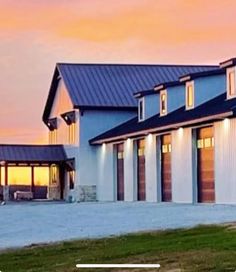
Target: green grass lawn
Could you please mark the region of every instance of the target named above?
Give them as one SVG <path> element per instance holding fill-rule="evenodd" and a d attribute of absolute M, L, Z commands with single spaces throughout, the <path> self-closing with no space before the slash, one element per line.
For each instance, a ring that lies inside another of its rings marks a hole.
<path fill-rule="evenodd" d="M 162 267 L 157 271 L 169 271 L 173 272 L 182 271 L 236 271 L 236 230 L 231 226 L 200 226 L 195 228 L 184 230 L 164 231 L 134 234 L 111 238 L 92 240 L 83 240 L 47 245 L 36 246 L 15 250 L 0 253 L 0 271 L 5 272 L 17 271 L 18 272 L 34 271 L 49 272 L 61 272 L 82 271 L 86 272 L 93 271 L 144 271 L 144 269 L 138 270 L 131 269 L 127 270 L 116 269 L 79 269 L 75 268 L 76 263 L 159 263 Z"/>

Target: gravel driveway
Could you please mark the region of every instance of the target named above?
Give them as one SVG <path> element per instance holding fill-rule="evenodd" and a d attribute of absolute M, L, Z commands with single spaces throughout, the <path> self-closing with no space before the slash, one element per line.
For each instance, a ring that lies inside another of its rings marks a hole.
<path fill-rule="evenodd" d="M 32 202 L 28 203 L 9 204 L 4 206 L 0 206 L 0 248 L 4 248 L 24 246 L 34 243 L 41 243 L 58 241 L 79 238 L 103 237 L 113 235 L 148 230 L 155 230 L 186 227 L 190 227 L 200 224 L 207 224 L 229 222 L 236 221 L 236 205 L 207 205 L 169 204 L 146 203 L 142 202 L 126 203 L 78 203 L 74 204 L 58 203 L 36 203 Z"/>

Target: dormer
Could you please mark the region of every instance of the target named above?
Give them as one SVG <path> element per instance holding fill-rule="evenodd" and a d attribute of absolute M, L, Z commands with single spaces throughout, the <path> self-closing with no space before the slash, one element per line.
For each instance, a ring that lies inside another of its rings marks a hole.
<path fill-rule="evenodd" d="M 186 110 L 190 110 L 195 108 L 200 105 L 225 92 L 225 87 L 226 81 L 225 70 L 220 68 L 212 70 L 185 75 L 180 78 L 180 82 L 185 83 L 185 106 Z"/>
<path fill-rule="evenodd" d="M 159 93 L 159 98 L 160 116 L 164 116 L 180 107 L 184 105 L 185 101 L 185 97 L 184 99 L 185 93 L 184 88 L 184 84 L 178 81 L 174 81 L 172 82 L 168 82 L 157 85 L 154 88 L 157 93 Z"/>
<path fill-rule="evenodd" d="M 221 63 L 220 62 L 220 67 L 226 69 L 226 85 L 227 95 L 227 99 L 235 98 L 236 96 L 236 58 L 235 58 L 228 60 Z"/>
<path fill-rule="evenodd" d="M 142 91 L 134 93 L 134 97 L 138 99 L 138 118 L 139 122 L 141 122 L 159 113 L 159 93 L 155 92 L 155 90 L 154 89 L 150 90 Z"/>

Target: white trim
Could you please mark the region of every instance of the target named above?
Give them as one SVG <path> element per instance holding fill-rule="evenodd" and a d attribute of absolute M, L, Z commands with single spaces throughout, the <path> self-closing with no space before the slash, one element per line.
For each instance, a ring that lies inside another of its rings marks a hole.
<path fill-rule="evenodd" d="M 226 77 L 227 93 L 227 99 L 235 98 L 236 96 L 236 68 L 235 66 L 233 67 L 227 68 L 226 73 Z M 231 95 L 230 93 L 229 84 L 230 86 L 229 81 L 229 74 L 232 72 L 234 72 L 234 85 L 235 89 L 234 91 L 234 95 Z"/>
<path fill-rule="evenodd" d="M 138 104 L 138 121 L 141 122 L 139 121 L 144 121 L 145 119 L 145 104 L 144 97 L 143 97 L 139 99 Z M 142 115 L 140 119 L 140 105 L 142 102 Z"/>
<path fill-rule="evenodd" d="M 164 116 L 167 115 L 167 111 L 168 113 L 167 108 L 167 98 L 168 100 L 167 94 L 167 90 L 163 90 L 161 91 L 160 92 L 160 97 L 159 95 L 160 105 L 160 116 Z M 162 95 L 165 95 L 165 112 L 162 111 Z"/>
<path fill-rule="evenodd" d="M 194 108 L 195 96 L 194 85 L 194 81 L 188 81 L 187 83 L 186 81 L 185 88 L 185 98 L 186 110 L 189 110 Z M 190 106 L 188 106 L 188 87 L 191 86 L 192 86 L 192 96 L 193 94 L 192 101 L 192 105 Z"/>

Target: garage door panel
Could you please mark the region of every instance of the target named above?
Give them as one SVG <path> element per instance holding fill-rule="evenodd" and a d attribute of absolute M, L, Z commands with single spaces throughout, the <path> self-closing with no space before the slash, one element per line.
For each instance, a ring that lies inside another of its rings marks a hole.
<path fill-rule="evenodd" d="M 137 195 L 137 199 L 141 201 L 145 201 L 146 200 L 146 196 L 145 173 L 145 140 L 143 139 L 137 141 L 138 157 L 137 166 L 138 173 L 137 176 L 137 189 L 138 193 Z"/>
<path fill-rule="evenodd" d="M 167 135 L 165 135 L 161 136 L 161 181 L 162 197 L 162 201 L 169 202 L 167 201 L 172 201 L 172 193 L 171 174 L 171 135 L 169 134 Z"/>
<path fill-rule="evenodd" d="M 198 158 L 198 201 L 201 202 L 214 202 L 215 198 L 215 194 L 214 171 L 214 148 L 212 138 L 213 140 L 214 135 L 213 131 L 213 127 L 208 127 L 204 128 L 198 129 L 197 134 L 197 139 L 203 143 L 197 150 Z"/>
<path fill-rule="evenodd" d="M 117 200 L 119 201 L 123 201 L 124 199 L 124 161 L 123 157 L 124 147 L 123 143 L 117 145 Z"/>

